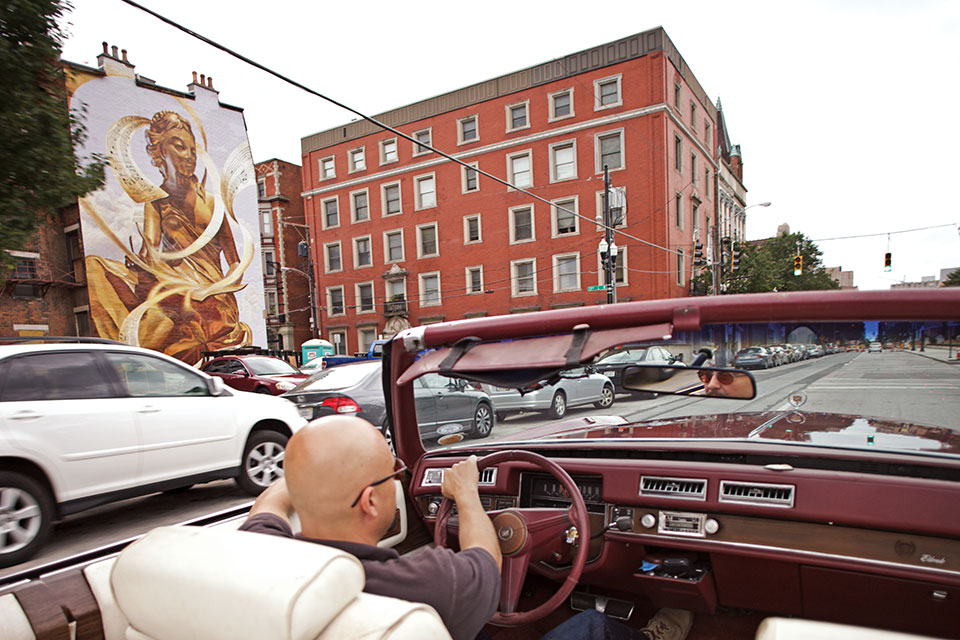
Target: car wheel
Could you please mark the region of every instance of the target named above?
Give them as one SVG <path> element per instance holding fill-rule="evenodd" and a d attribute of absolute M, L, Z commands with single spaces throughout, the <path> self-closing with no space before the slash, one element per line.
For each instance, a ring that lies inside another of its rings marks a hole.
<path fill-rule="evenodd" d="M 481 402 L 476 407 L 473 420 L 472 433 L 473 437 L 478 438 L 484 438 L 490 435 L 494 424 L 494 414 L 490 406 L 486 402 Z"/>
<path fill-rule="evenodd" d="M 14 472 L 0 472 L 0 567 L 8 567 L 25 561 L 35 555 L 50 534 L 54 518 L 54 503 L 50 492 L 39 482 L 29 476 Z"/>
<path fill-rule="evenodd" d="M 594 403 L 595 407 L 603 409 L 609 408 L 614 403 L 615 397 L 613 385 L 605 384 L 601 392 L 601 397 L 600 401 Z"/>
<path fill-rule="evenodd" d="M 286 443 L 289 437 L 274 431 L 265 430 L 255 432 L 250 436 L 244 449 L 240 472 L 235 480 L 241 489 L 252 495 L 258 495 L 276 480 L 283 476 L 283 463 Z"/>
<path fill-rule="evenodd" d="M 557 391 L 554 395 L 551 402 L 550 413 L 554 418 L 563 418 L 567 411 L 566 397 L 563 391 Z"/>
<path fill-rule="evenodd" d="M 271 391 L 268 387 L 267 387 L 262 386 L 255 389 L 255 393 L 273 395 Z"/>

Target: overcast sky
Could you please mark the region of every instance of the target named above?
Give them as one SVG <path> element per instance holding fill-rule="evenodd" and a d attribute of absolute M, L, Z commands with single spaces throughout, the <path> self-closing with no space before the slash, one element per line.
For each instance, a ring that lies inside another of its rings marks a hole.
<path fill-rule="evenodd" d="M 771 237 L 782 222 L 820 242 L 826 265 L 853 270 L 860 289 L 887 289 L 892 282 L 916 280 L 960 264 L 958 186 L 960 182 L 960 81 L 960 3 L 955 0 L 837 0 L 730 2 L 611 0 L 602 3 L 495 0 L 473 3 L 430 0 L 422 2 L 304 2 L 300 0 L 138 0 L 145 5 L 316 90 L 371 115 L 662 25 L 712 101 L 721 99 L 732 142 L 742 146 L 748 204 L 773 203 L 748 211 L 747 237 Z M 193 70 L 212 76 L 222 102 L 243 107 L 255 162 L 275 157 L 300 164 L 300 138 L 350 121 L 353 115 L 288 85 L 166 25 L 119 0 L 74 0 L 64 58 L 95 67 L 102 40 L 125 49 L 137 72 L 167 87 L 185 91 Z M 824 240 L 841 236 L 893 232 L 937 225 L 953 225 L 924 231 L 845 240 Z M 882 271 L 888 244 L 893 254 L 893 271 Z"/>

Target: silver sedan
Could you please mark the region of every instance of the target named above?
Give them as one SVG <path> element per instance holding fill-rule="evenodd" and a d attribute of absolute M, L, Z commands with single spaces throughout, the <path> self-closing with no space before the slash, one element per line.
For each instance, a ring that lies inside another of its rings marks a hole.
<path fill-rule="evenodd" d="M 568 408 L 591 404 L 599 408 L 606 409 L 613 404 L 615 396 L 613 383 L 605 376 L 597 373 L 591 368 L 580 367 L 562 372 L 556 384 L 546 385 L 539 389 L 522 394 L 515 389 L 493 386 L 484 384 L 482 389 L 488 392 L 493 401 L 497 419 L 502 419 L 504 414 L 522 411 L 547 411 L 553 418 L 564 418 Z"/>

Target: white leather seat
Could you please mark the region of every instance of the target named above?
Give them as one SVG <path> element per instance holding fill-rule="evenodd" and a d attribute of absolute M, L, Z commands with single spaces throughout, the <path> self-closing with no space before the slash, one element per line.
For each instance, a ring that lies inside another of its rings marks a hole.
<path fill-rule="evenodd" d="M 7 640 L 35 640 L 35 635 L 29 621 L 14 594 L 8 593 L 0 597 L 0 638 Z"/>
<path fill-rule="evenodd" d="M 123 551 L 113 565 L 110 576 L 112 596 L 126 624 L 125 640 L 172 640 L 184 638 L 235 639 L 332 640 L 342 638 L 434 638 L 448 640 L 450 636 L 435 611 L 429 606 L 361 593 L 365 577 L 360 562 L 350 554 L 324 546 L 262 534 L 182 526 L 157 528 Z"/>
<path fill-rule="evenodd" d="M 771 617 L 762 621 L 755 636 L 755 640 L 806 640 L 813 639 L 848 640 L 935 640 L 930 637 L 827 622 L 795 618 L 783 618 Z"/>

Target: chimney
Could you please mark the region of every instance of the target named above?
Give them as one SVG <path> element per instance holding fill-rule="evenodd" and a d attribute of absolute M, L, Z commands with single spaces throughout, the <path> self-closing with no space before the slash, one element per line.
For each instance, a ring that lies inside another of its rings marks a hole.
<path fill-rule="evenodd" d="M 111 46 L 106 42 L 102 42 L 103 52 L 97 56 L 98 67 L 105 72 L 108 76 L 122 76 L 131 78 L 135 78 L 134 70 L 135 66 L 128 61 L 126 49 L 121 50 L 116 46 Z"/>

